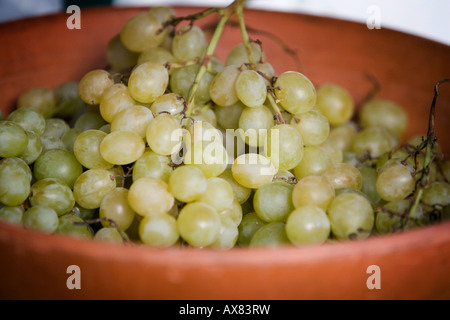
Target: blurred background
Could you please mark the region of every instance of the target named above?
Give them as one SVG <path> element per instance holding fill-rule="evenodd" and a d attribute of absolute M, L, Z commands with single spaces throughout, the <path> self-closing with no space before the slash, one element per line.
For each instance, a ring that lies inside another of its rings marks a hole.
<path fill-rule="evenodd" d="M 379 14 L 378 18 L 381 24 L 381 28 L 389 28 L 431 39 L 450 46 L 450 0 L 317 0 L 247 0 L 247 7 L 257 9 L 276 11 L 296 12 L 337 18 L 365 23 L 375 14 Z M 104 5 L 125 6 L 146 6 L 167 5 L 171 6 L 180 5 L 186 6 L 223 7 L 229 5 L 232 0 L 113 0 L 0 0 L 0 22 L 9 21 L 22 18 L 59 12 L 64 12 L 69 5 L 75 4 L 81 8 Z"/>

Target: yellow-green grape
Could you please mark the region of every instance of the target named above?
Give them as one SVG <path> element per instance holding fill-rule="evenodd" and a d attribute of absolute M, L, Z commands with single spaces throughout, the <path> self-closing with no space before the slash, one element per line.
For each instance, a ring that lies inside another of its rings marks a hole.
<path fill-rule="evenodd" d="M 84 223 L 83 219 L 77 216 L 70 214 L 66 214 L 59 217 L 58 226 L 54 233 L 66 235 L 73 237 L 76 237 L 84 239 L 92 239 L 94 233 L 91 227 L 85 223 Z"/>
<path fill-rule="evenodd" d="M 56 99 L 54 91 L 48 88 L 42 87 L 34 87 L 27 90 L 20 95 L 17 102 L 17 109 L 26 108 L 30 108 L 35 110 L 42 114 L 46 118 L 51 117 L 55 111 L 56 103 Z"/>
<path fill-rule="evenodd" d="M 326 83 L 321 85 L 317 88 L 317 98 L 316 107 L 322 114 L 326 116 L 329 121 L 331 126 L 336 126 L 344 124 L 349 121 L 353 114 L 355 108 L 353 99 L 349 92 L 343 87 L 336 84 L 330 83 Z"/>
<path fill-rule="evenodd" d="M 231 49 L 227 56 L 225 66 L 234 65 L 239 67 L 246 63 L 250 63 L 246 47 L 242 42 Z M 254 43 L 251 43 L 250 46 L 251 55 L 254 63 L 258 63 L 266 58 L 262 51 L 260 46 Z"/>
<path fill-rule="evenodd" d="M 243 216 L 243 212 L 241 204 L 235 199 L 234 199 L 231 206 L 228 208 L 222 211 L 218 212 L 220 216 L 226 216 L 230 218 L 235 224 L 237 227 L 241 223 Z"/>
<path fill-rule="evenodd" d="M 150 8 L 149 12 L 157 18 L 161 23 L 168 21 L 176 16 L 174 9 L 170 7 L 166 6 L 155 6 Z"/>
<path fill-rule="evenodd" d="M 232 188 L 230 184 L 224 179 L 217 177 L 212 177 L 207 179 L 207 185 L 205 191 L 201 195 L 197 201 L 202 202 L 208 204 L 212 207 L 218 212 L 225 210 L 231 207 L 234 199 L 234 193 Z"/>
<path fill-rule="evenodd" d="M 27 164 L 24 160 L 18 157 L 12 157 L 8 158 L 5 158 L 0 160 L 0 170 L 8 170 L 6 171 L 13 170 L 18 170 L 23 172 L 26 176 L 30 182 L 35 178 L 33 175 L 32 168 L 29 166 Z"/>
<path fill-rule="evenodd" d="M 115 115 L 111 124 L 111 132 L 120 131 L 131 131 L 135 133 L 142 138 L 145 138 L 148 125 L 153 118 L 153 115 L 149 108 L 139 105 L 135 105 L 121 111 Z"/>
<path fill-rule="evenodd" d="M 253 70 L 242 70 L 236 79 L 235 84 L 235 90 L 238 97 L 241 102 L 248 107 L 258 107 L 262 105 L 265 101 L 267 96 L 267 91 L 266 84 L 263 77 Z"/>
<path fill-rule="evenodd" d="M 73 152 L 77 160 L 85 167 L 89 169 L 108 169 L 113 167 L 113 164 L 109 162 L 104 159 L 100 152 L 100 145 L 103 140 L 108 134 L 100 130 L 94 129 L 90 129 L 79 134 L 74 143 Z"/>
<path fill-rule="evenodd" d="M 54 149 L 61 149 L 65 150 L 65 146 L 62 140 L 59 138 L 51 136 L 44 136 L 44 135 L 40 137 L 41 142 L 43 147 L 43 151 L 46 151 Z"/>
<path fill-rule="evenodd" d="M 193 112 L 191 116 L 194 121 L 198 121 L 207 122 L 211 124 L 215 127 L 217 127 L 217 121 L 216 116 L 214 112 L 211 107 L 207 105 L 203 106 L 199 105 L 201 106 L 195 106 L 193 110 Z"/>
<path fill-rule="evenodd" d="M 156 178 L 145 177 L 134 181 L 129 189 L 128 200 L 130 205 L 136 213 L 142 216 L 146 216 L 152 214 L 168 213 L 176 201 L 171 193 L 167 183 L 160 179 Z"/>
<path fill-rule="evenodd" d="M 378 126 L 372 126 L 365 128 L 357 134 L 353 141 L 352 147 L 352 151 L 358 155 L 362 155 L 366 153 L 369 153 L 371 157 L 378 157 L 385 153 L 389 151 L 397 144 L 398 140 L 385 128 Z"/>
<path fill-rule="evenodd" d="M 22 219 L 25 211 L 25 209 L 20 205 L 16 206 L 4 206 L 0 208 L 0 221 L 10 223 L 10 224 L 23 225 Z"/>
<path fill-rule="evenodd" d="M 163 65 L 163 66 L 167 63 L 173 63 L 177 61 L 175 57 L 173 55 L 168 49 L 161 47 L 155 47 L 146 50 L 139 54 L 139 56 L 137 62 L 138 65 L 143 63 L 146 62 L 151 62 Z"/>
<path fill-rule="evenodd" d="M 336 164 L 333 164 L 326 169 L 322 175 L 328 179 L 335 189 L 346 188 L 351 188 L 356 190 L 360 190 L 362 186 L 362 176 L 360 172 L 357 168 L 350 164 L 346 163 L 340 163 Z"/>
<path fill-rule="evenodd" d="M 369 237 L 374 223 L 374 213 L 371 205 L 367 198 L 354 192 L 353 192 L 339 194 L 330 204 L 327 211 L 331 226 L 331 231 L 337 239 L 345 239 L 354 238 L 363 239 Z"/>
<path fill-rule="evenodd" d="M 263 78 L 267 86 L 271 84 L 271 78 L 272 80 L 276 75 L 275 71 L 272 65 L 268 62 L 257 62 L 256 65 L 256 69 L 258 72 L 259 73 L 263 75 Z"/>
<path fill-rule="evenodd" d="M 249 146 L 256 147 L 264 145 L 268 132 L 274 125 L 274 120 L 273 115 L 269 108 L 263 105 L 257 108 L 247 107 L 243 110 L 239 119 L 239 133 L 241 137 Z"/>
<path fill-rule="evenodd" d="M 216 142 L 212 142 L 206 145 L 203 141 L 201 142 L 193 143 L 187 147 L 186 153 L 184 157 L 184 163 L 187 165 L 191 165 L 197 167 L 202 170 L 202 171 L 207 178 L 216 177 L 224 172 L 228 165 L 228 154 L 225 148 L 222 143 Z"/>
<path fill-rule="evenodd" d="M 285 245 L 292 244 L 286 234 L 286 224 L 283 222 L 270 222 L 258 229 L 253 235 L 248 246 L 253 247 L 277 247 Z"/>
<path fill-rule="evenodd" d="M 70 187 L 66 184 L 58 180 L 51 178 L 45 178 L 47 179 L 38 180 L 31 186 L 29 198 L 30 205 L 33 206 L 39 205 L 48 207 L 52 209 L 60 216 L 71 211 L 75 204 L 75 199 L 72 191 Z"/>
<path fill-rule="evenodd" d="M 78 86 L 78 92 L 82 100 L 86 103 L 90 105 L 95 105 L 99 104 L 102 96 L 105 90 L 114 84 L 114 81 L 112 76 L 108 71 L 100 69 L 95 69 L 85 74 L 81 79 Z"/>
<path fill-rule="evenodd" d="M 111 243 L 115 243 L 119 244 L 124 242 L 124 239 L 122 234 L 114 227 L 101 227 L 95 234 L 93 238 L 93 239 L 97 241 L 101 241 Z M 128 240 L 128 236 L 127 237 L 125 233 L 126 240 Z"/>
<path fill-rule="evenodd" d="M 43 206 L 34 206 L 27 209 L 23 215 L 23 226 L 28 229 L 38 230 L 45 233 L 51 233 L 55 232 L 58 227 L 58 222 L 59 222 L 57 213 L 53 209 Z"/>
<path fill-rule="evenodd" d="M 128 20 L 126 22 L 121 29 L 120 36 L 121 41 L 127 49 L 133 52 L 142 52 L 150 48 L 159 46 L 163 41 L 166 36 L 166 31 L 160 32 L 164 24 L 159 20 L 157 16 L 149 11 L 136 14 Z"/>
<path fill-rule="evenodd" d="M 292 191 L 292 201 L 295 208 L 310 205 L 318 207 L 326 211 L 329 205 L 335 197 L 335 189 L 326 177 L 322 176 L 308 176 L 300 179 L 294 187 Z"/>
<path fill-rule="evenodd" d="M 283 181 L 274 181 L 266 184 L 257 189 L 253 198 L 253 206 L 258 216 L 263 220 L 267 222 L 284 222 L 294 209 L 292 197 L 293 186 Z"/>
<path fill-rule="evenodd" d="M 119 165 L 114 165 L 112 168 L 108 169 L 107 169 L 114 178 L 115 178 L 116 182 L 116 187 L 120 187 L 124 185 L 126 176 L 124 171 L 123 166 Z"/>
<path fill-rule="evenodd" d="M 221 71 L 216 74 L 210 84 L 209 91 L 210 96 L 212 101 L 216 104 L 223 107 L 228 107 L 238 103 L 239 99 L 236 91 L 235 84 L 236 80 L 240 73 L 239 68 L 235 65 L 229 65 L 224 67 Z"/>
<path fill-rule="evenodd" d="M 170 79 L 170 88 L 172 92 L 183 97 L 187 100 L 189 97 L 190 92 L 200 67 L 200 64 L 192 64 L 194 65 L 189 65 L 178 68 L 172 71 Z M 210 87 L 214 77 L 214 75 L 207 70 L 198 84 L 194 99 L 196 105 L 202 105 L 208 103 L 210 99 Z"/>
<path fill-rule="evenodd" d="M 219 177 L 226 180 L 231 186 L 233 190 L 234 194 L 234 199 L 240 204 L 242 204 L 248 200 L 251 194 L 252 190 L 252 189 L 243 186 L 237 182 L 233 176 L 231 169 L 232 168 L 227 168 L 223 173 L 219 175 Z"/>
<path fill-rule="evenodd" d="M 33 163 L 40 155 L 42 152 L 44 147 L 43 146 L 40 136 L 35 133 L 36 132 L 30 131 L 26 131 L 26 132 L 28 139 L 28 143 L 26 148 L 23 153 L 18 156 L 18 157 L 22 159 L 29 165 Z"/>
<path fill-rule="evenodd" d="M 30 177 L 29 172 L 25 169 L 23 165 L 28 167 L 24 161 L 18 158 L 7 158 L 0 161 L 0 204 L 3 204 L 7 206 L 17 206 L 25 202 L 29 195 L 30 191 Z"/>
<path fill-rule="evenodd" d="M 152 151 L 146 151 L 134 164 L 133 168 L 132 177 L 133 181 L 143 177 L 147 177 L 158 178 L 168 183 L 171 174 L 173 170 L 170 164 L 170 158 L 163 156 L 159 155 Z"/>
<path fill-rule="evenodd" d="M 289 124 L 280 124 L 271 128 L 267 135 L 267 141 L 264 145 L 264 149 L 265 155 L 269 158 L 276 168 L 284 170 L 290 170 L 295 168 L 299 164 L 302 159 L 304 151 L 304 147 L 302 135 L 300 133 L 295 127 Z"/>
<path fill-rule="evenodd" d="M 150 103 L 154 102 L 156 98 L 164 94 L 169 82 L 169 77 L 168 70 L 163 66 L 159 64 L 151 62 L 146 62 L 137 66 L 131 73 L 128 83 L 128 89 L 130 94 L 133 99 L 141 103 Z"/>
<path fill-rule="evenodd" d="M 446 182 L 440 181 L 435 181 L 425 188 L 423 192 L 422 199 L 425 204 L 431 206 L 437 206 L 444 207 L 450 204 L 450 184 Z"/>
<path fill-rule="evenodd" d="M 332 165 L 332 162 L 329 155 L 322 148 L 315 146 L 305 146 L 303 152 L 303 156 L 301 160 L 297 166 L 293 170 L 294 175 L 299 179 L 309 176 L 314 175 L 322 175 L 328 167 Z"/>
<path fill-rule="evenodd" d="M 292 71 L 288 71 L 281 74 L 274 83 L 275 94 L 283 108 L 289 112 L 298 115 L 309 111 L 316 105 L 316 89 L 310 80 L 304 75 L 298 72 Z"/>
<path fill-rule="evenodd" d="M 318 147 L 325 151 L 329 156 L 332 163 L 335 164 L 343 162 L 343 152 L 339 147 L 338 145 L 333 143 L 332 141 L 327 139 L 322 144 L 318 145 Z"/>
<path fill-rule="evenodd" d="M 206 37 L 203 31 L 200 27 L 193 25 L 195 26 L 184 26 L 177 31 L 173 39 L 172 46 L 172 52 L 175 58 L 179 61 L 186 61 L 186 62 L 194 60 L 196 58 L 201 58 L 203 55 L 207 45 Z"/>
<path fill-rule="evenodd" d="M 227 250 L 232 249 L 236 245 L 239 234 L 238 228 L 236 224 L 230 217 L 223 215 L 219 214 L 220 220 L 220 226 L 219 233 L 217 238 L 209 247 L 222 250 Z"/>
<path fill-rule="evenodd" d="M 400 200 L 389 202 L 380 207 L 376 211 L 376 217 L 375 224 L 377 232 L 381 234 L 385 234 L 414 229 L 415 228 L 427 224 L 427 217 L 424 213 L 423 207 L 420 205 L 417 206 L 415 211 L 410 216 L 411 202 L 405 198 L 404 200 Z"/>
<path fill-rule="evenodd" d="M 249 212 L 242 217 L 242 220 L 238 227 L 239 233 L 237 244 L 240 246 L 246 246 L 250 244 L 251 239 L 257 230 L 268 223 L 264 221 L 254 212 Z"/>
<path fill-rule="evenodd" d="M 92 129 L 98 129 L 105 125 L 107 123 L 97 111 L 98 110 L 91 110 L 93 111 L 88 111 L 80 115 L 76 120 L 73 126 L 75 128 L 84 131 Z"/>
<path fill-rule="evenodd" d="M 173 196 L 178 200 L 182 202 L 191 202 L 199 199 L 206 190 L 207 186 L 207 179 L 203 173 L 201 169 L 193 166 L 180 166 L 175 169 L 171 174 L 169 180 L 169 189 Z"/>
<path fill-rule="evenodd" d="M 239 119 L 245 107 L 240 101 L 230 106 L 224 107 L 218 105 L 214 107 L 214 111 L 216 116 L 217 122 L 223 129 L 238 129 L 239 125 Z"/>
<path fill-rule="evenodd" d="M 331 143 L 339 147 L 342 152 L 348 152 L 352 150 L 353 141 L 357 134 L 356 124 L 349 122 L 344 123 L 344 124 L 337 126 L 331 128 L 327 139 L 329 143 Z"/>
<path fill-rule="evenodd" d="M 169 113 L 172 115 L 178 114 L 182 112 L 184 108 L 185 101 L 183 97 L 174 93 L 165 93 L 155 99 L 150 108 L 151 111 L 156 115 L 163 112 Z"/>
<path fill-rule="evenodd" d="M 376 182 L 376 190 L 381 198 L 386 201 L 392 201 L 401 200 L 407 197 L 415 188 L 415 179 L 413 176 L 414 168 L 409 164 L 403 164 L 398 158 L 389 160 L 380 168 Z"/>
<path fill-rule="evenodd" d="M 106 89 L 102 95 L 100 100 L 99 109 L 101 115 L 106 122 L 111 123 L 115 115 L 121 111 L 127 108 L 136 104 L 136 101 L 131 97 L 127 87 L 122 83 L 116 83 Z"/>
<path fill-rule="evenodd" d="M 231 168 L 233 177 L 238 183 L 247 188 L 256 189 L 267 183 L 271 182 L 277 170 L 273 164 L 270 159 L 262 155 L 254 153 L 246 153 L 236 158 Z"/>
<path fill-rule="evenodd" d="M 315 206 L 308 205 L 299 207 L 292 212 L 287 219 L 286 224 L 286 233 L 291 243 L 297 245 L 320 244 L 324 243 L 329 237 L 331 228 L 329 218 L 324 210 Z"/>
<path fill-rule="evenodd" d="M 118 72 L 122 72 L 127 70 L 131 68 L 137 64 L 139 54 L 131 51 L 126 48 L 123 44 L 120 38 L 120 34 L 116 34 L 108 43 L 106 50 L 106 59 L 110 66 L 113 71 Z"/>
<path fill-rule="evenodd" d="M 167 213 L 161 214 L 150 214 L 146 216 L 140 221 L 139 226 L 139 236 L 141 241 L 145 244 L 153 247 L 166 248 L 174 245 L 178 241 L 179 237 L 179 233 L 177 227 L 177 222 L 175 218 Z"/>
<path fill-rule="evenodd" d="M 78 81 L 66 81 L 54 89 L 54 93 L 57 101 L 56 106 L 51 116 L 55 117 L 71 120 L 81 113 L 87 109 L 87 107 L 80 97 L 78 93 Z"/>
<path fill-rule="evenodd" d="M 16 157 L 22 154 L 27 149 L 28 143 L 28 136 L 25 130 L 18 124 L 12 121 L 3 120 L 5 121 L 0 121 L 0 142 L 1 140 L 0 149 L 0 158 Z"/>
<path fill-rule="evenodd" d="M 177 228 L 182 239 L 192 246 L 197 247 L 202 247 L 209 246 L 217 240 L 219 236 L 221 225 L 221 220 L 218 214 L 214 208 L 206 203 L 198 202 L 192 202 L 182 208 L 177 219 Z"/>
<path fill-rule="evenodd" d="M 361 191 L 365 194 L 367 195 L 373 205 L 378 203 L 381 199 L 377 192 L 376 187 L 376 182 L 378 174 L 376 169 L 370 166 L 366 165 L 363 165 L 358 167 L 359 170 L 362 176 L 362 186 Z"/>
<path fill-rule="evenodd" d="M 314 146 L 319 145 L 325 141 L 328 137 L 330 130 L 330 125 L 328 119 L 322 114 L 314 109 L 307 112 L 294 116 L 290 122 L 300 133 L 303 138 L 303 144 L 306 146 Z"/>
<path fill-rule="evenodd" d="M 405 110 L 400 106 L 392 101 L 383 99 L 372 99 L 361 106 L 359 113 L 359 121 L 363 127 L 378 126 L 384 127 L 394 133 L 397 137 L 401 137 L 408 125 L 408 116 Z"/>
<path fill-rule="evenodd" d="M 181 148 L 181 140 L 183 132 L 181 128 L 180 124 L 177 119 L 173 116 L 168 114 L 162 113 L 155 117 L 149 124 L 147 128 L 146 135 L 146 139 L 148 144 L 152 151 L 161 155 L 168 155 L 177 154 Z"/>
<path fill-rule="evenodd" d="M 34 109 L 28 108 L 20 108 L 22 109 L 17 109 L 11 112 L 6 119 L 6 120 L 14 122 L 22 127 L 25 131 L 32 131 L 39 136 L 43 134 L 46 128 L 46 122 L 45 118 L 42 113 Z"/>
<path fill-rule="evenodd" d="M 62 119 L 58 118 L 46 118 L 45 120 L 46 126 L 42 136 L 52 136 L 58 138 L 62 138 L 66 132 L 70 129 L 70 127 L 66 121 Z"/>
<path fill-rule="evenodd" d="M 110 191 L 116 187 L 116 183 L 115 179 L 107 169 L 89 169 L 80 175 L 75 182 L 73 189 L 73 194 L 76 202 L 85 209 L 94 209 L 99 208 L 104 196 Z"/>
<path fill-rule="evenodd" d="M 110 191 L 104 196 L 100 205 L 99 212 L 99 218 L 107 218 L 113 220 L 120 229 L 125 231 L 130 226 L 134 219 L 135 215 L 135 211 L 131 207 L 128 202 L 128 196 L 129 190 L 125 188 L 121 187 L 117 187 Z M 105 228 L 111 224 L 107 221 L 102 221 L 102 224 Z"/>

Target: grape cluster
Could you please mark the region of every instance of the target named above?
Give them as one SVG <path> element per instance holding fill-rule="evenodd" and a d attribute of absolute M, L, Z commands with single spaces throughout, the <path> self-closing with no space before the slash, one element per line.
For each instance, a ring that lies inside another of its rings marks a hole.
<path fill-rule="evenodd" d="M 243 42 L 230 50 L 224 62 L 211 54 L 212 47 L 204 30 L 194 24 L 194 19 L 178 19 L 170 7 L 154 7 L 129 19 L 118 34 L 110 40 L 106 52 L 108 68 L 89 71 L 77 82 L 68 82 L 55 89 L 41 87 L 28 90 L 19 97 L 16 109 L 0 122 L 0 219 L 40 231 L 114 242 L 134 242 L 156 247 L 186 246 L 228 249 L 238 246 L 264 246 L 320 244 L 336 240 L 363 239 L 375 234 L 383 234 L 407 230 L 441 221 L 449 217 L 450 191 L 450 161 L 443 159 L 437 144 L 433 144 L 431 156 L 421 147 L 423 136 L 416 136 L 403 143 L 401 138 L 408 124 L 407 113 L 394 102 L 373 97 L 365 102 L 357 114 L 354 99 L 345 88 L 335 83 L 314 84 L 302 73 L 290 70 L 277 75 L 259 43 L 248 40 L 244 31 Z M 191 23 L 178 25 L 186 20 Z"/>

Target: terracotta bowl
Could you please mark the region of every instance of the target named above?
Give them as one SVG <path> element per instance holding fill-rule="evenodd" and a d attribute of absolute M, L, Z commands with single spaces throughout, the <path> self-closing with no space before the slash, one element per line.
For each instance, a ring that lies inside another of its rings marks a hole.
<path fill-rule="evenodd" d="M 256 249 L 238 248 L 226 251 L 175 248 L 162 250 L 147 247 L 114 245 L 43 234 L 0 223 L 0 299 L 110 299 L 450 299 L 450 223 L 445 223 L 401 234 L 375 237 L 365 240 L 315 246 Z M 248 26 L 275 34 L 277 39 L 259 32 L 249 36 L 263 40 L 263 48 L 278 73 L 298 68 L 293 58 L 285 52 L 277 41 L 281 40 L 298 52 L 302 71 L 315 83 L 334 82 L 347 87 L 358 104 L 373 87 L 365 74 L 371 73 L 382 84 L 379 96 L 392 99 L 403 105 L 410 115 L 410 127 L 405 137 L 426 131 L 428 113 L 435 83 L 439 80 L 450 76 L 450 47 L 432 41 L 385 29 L 371 30 L 362 24 L 304 15 L 248 10 L 245 17 Z M 32 86 L 55 87 L 64 81 L 77 80 L 90 69 L 106 67 L 105 50 L 108 40 L 119 31 L 124 21 L 144 8 L 102 8 L 82 11 L 81 30 L 68 30 L 66 26 L 67 14 L 30 19 L 0 25 L 0 105 L 5 114 L 11 111 L 19 94 Z M 437 108 L 437 136 L 446 155 L 450 156 L 450 143 L 447 139 L 450 132 L 450 90 L 445 84 L 441 87 Z M 240 41 L 238 28 L 228 27 L 222 38 L 218 56 L 223 58 L 231 47 Z M 66 284 L 69 275 L 66 270 L 72 264 L 80 267 L 81 289 L 69 290 Z M 368 289 L 367 282 L 372 264 L 379 267 L 381 289 Z M 195 12 L 200 9 L 181 7 L 175 9 L 180 16 Z"/>

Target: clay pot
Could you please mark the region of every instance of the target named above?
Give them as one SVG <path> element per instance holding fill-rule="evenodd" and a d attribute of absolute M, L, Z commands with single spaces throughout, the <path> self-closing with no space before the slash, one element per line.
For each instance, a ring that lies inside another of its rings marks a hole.
<path fill-rule="evenodd" d="M 400 234 L 374 237 L 363 241 L 354 241 L 316 246 L 252 249 L 238 248 L 228 251 L 218 251 L 207 249 L 156 249 L 147 247 L 114 245 L 44 234 L 5 224 L 0 224 L 0 298 L 19 299 L 280 299 L 450 299 L 450 223 L 444 223 Z M 251 32 L 249 37 L 261 40 L 268 59 L 278 73 L 289 70 L 302 71 L 315 83 L 334 82 L 348 88 L 358 104 L 373 87 L 365 74 L 371 73 L 381 85 L 379 96 L 394 100 L 406 108 L 410 117 L 410 125 L 405 137 L 426 132 L 428 113 L 436 82 L 450 75 L 450 47 L 432 41 L 385 29 L 371 30 L 362 24 L 305 15 L 248 10 L 245 18 L 249 27 L 270 32 L 299 53 L 301 70 L 291 56 L 287 54 L 274 38 L 262 33 Z M 81 11 L 81 30 L 66 28 L 67 14 L 29 19 L 0 25 L 0 102 L 4 114 L 11 111 L 19 94 L 32 86 L 55 87 L 65 81 L 78 80 L 90 69 L 106 67 L 105 50 L 107 43 L 129 17 L 146 9 L 138 8 L 101 8 Z M 449 131 L 450 93 L 447 86 L 442 85 L 437 106 L 437 136 L 446 156 L 450 155 Z M 225 30 L 217 55 L 223 59 L 231 47 L 240 41 L 238 28 L 230 26 Z M 70 275 L 66 269 L 72 265 L 80 266 L 81 289 L 68 289 L 66 282 Z M 379 266 L 381 289 L 369 289 L 367 283 L 373 272 L 372 265 Z M 200 9 L 180 7 L 175 9 L 180 16 L 195 12 Z M 212 20 L 198 23 L 203 26 Z"/>

